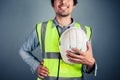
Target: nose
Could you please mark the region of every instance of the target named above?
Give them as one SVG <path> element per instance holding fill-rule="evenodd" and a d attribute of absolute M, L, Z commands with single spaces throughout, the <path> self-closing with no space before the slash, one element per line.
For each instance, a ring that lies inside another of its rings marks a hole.
<path fill-rule="evenodd" d="M 63 4 L 67 1 L 65 0 L 64 0 L 59 1 Z"/>

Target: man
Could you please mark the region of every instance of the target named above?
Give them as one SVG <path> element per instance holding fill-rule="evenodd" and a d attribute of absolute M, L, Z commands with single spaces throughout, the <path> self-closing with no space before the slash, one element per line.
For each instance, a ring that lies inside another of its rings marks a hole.
<path fill-rule="evenodd" d="M 38 23 L 36 26 L 36 27 L 27 39 L 23 44 L 20 49 L 20 55 L 26 63 L 30 65 L 33 72 L 35 72 L 37 68 L 38 75 L 38 79 L 36 80 L 82 80 L 84 79 L 83 74 L 83 72 L 90 73 L 94 73 L 92 74 L 96 75 L 96 63 L 94 58 L 92 54 L 92 48 L 89 42 L 87 42 L 87 51 L 85 52 L 83 52 L 76 48 L 72 48 L 73 51 L 78 53 L 80 55 L 76 55 L 72 52 L 68 50 L 66 51 L 67 55 L 69 61 L 76 63 L 77 64 L 67 64 L 61 59 L 60 54 L 58 42 L 59 42 L 59 38 L 62 33 L 67 29 L 74 26 L 76 24 L 80 26 L 79 24 L 75 22 L 75 21 L 71 16 L 71 14 L 77 3 L 77 0 L 51 0 L 52 8 L 53 6 L 56 16 L 55 14 L 55 19 L 51 20 L 46 21 L 48 22 Z M 32 53 L 33 50 L 40 45 L 41 52 L 42 50 L 41 54 L 43 55 L 43 61 L 39 61 Z M 58 33 L 59 35 L 57 35 Z"/>

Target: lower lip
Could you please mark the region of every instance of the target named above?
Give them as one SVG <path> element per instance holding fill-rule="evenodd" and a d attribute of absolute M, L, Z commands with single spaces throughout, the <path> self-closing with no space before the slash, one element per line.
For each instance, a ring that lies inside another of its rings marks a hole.
<path fill-rule="evenodd" d="M 60 7 L 60 9 L 64 10 L 68 8 L 66 7 Z"/>

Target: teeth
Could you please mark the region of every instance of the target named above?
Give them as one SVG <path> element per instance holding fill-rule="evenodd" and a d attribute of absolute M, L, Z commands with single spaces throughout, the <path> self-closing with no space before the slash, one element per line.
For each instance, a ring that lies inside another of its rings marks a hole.
<path fill-rule="evenodd" d="M 64 9 L 68 7 L 60 7 Z"/>
<path fill-rule="evenodd" d="M 67 9 L 69 7 L 65 6 L 61 6 L 60 8 L 63 9 Z"/>

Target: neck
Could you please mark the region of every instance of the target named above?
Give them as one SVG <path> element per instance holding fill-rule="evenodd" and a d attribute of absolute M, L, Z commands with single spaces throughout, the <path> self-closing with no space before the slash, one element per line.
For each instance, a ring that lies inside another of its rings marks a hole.
<path fill-rule="evenodd" d="M 59 25 L 63 28 L 66 26 L 70 25 L 72 22 L 71 16 L 64 17 L 56 16 L 56 19 Z"/>

